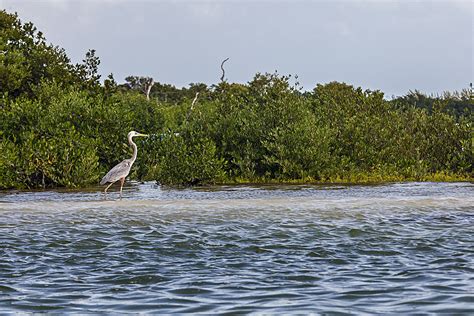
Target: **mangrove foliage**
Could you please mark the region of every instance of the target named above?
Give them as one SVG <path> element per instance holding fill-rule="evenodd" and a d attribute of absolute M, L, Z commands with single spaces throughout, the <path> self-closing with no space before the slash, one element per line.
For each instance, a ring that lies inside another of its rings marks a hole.
<path fill-rule="evenodd" d="M 88 51 L 82 63 L 73 65 L 63 49 L 47 43 L 43 35 L 30 23 L 22 23 L 17 15 L 0 10 L 0 188 L 69 187 L 97 184 L 101 176 L 117 163 L 130 156 L 131 150 L 126 142 L 126 135 L 131 130 L 152 134 L 150 138 L 137 140 L 139 155 L 130 177 L 137 180 L 155 180 L 161 184 L 183 185 L 236 182 L 339 182 L 472 179 L 474 156 L 473 111 L 474 103 L 470 90 L 429 97 L 418 91 L 410 92 L 404 96 L 387 100 L 381 91 L 371 91 L 339 82 L 319 84 L 309 91 L 303 91 L 294 77 L 273 73 L 257 74 L 245 84 L 222 81 L 210 86 L 197 82 L 182 89 L 144 77 L 130 75 L 123 84 L 118 84 L 111 75 L 102 82 L 98 73 L 99 59 L 93 50 Z"/>

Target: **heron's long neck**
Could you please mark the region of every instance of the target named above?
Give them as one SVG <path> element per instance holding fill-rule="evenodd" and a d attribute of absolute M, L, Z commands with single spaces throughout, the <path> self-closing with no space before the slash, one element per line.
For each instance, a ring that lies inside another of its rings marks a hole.
<path fill-rule="evenodd" d="M 137 147 L 135 143 L 133 142 L 132 137 L 131 138 L 130 136 L 128 140 L 130 145 L 132 146 L 133 150 L 133 154 L 131 159 L 132 161 L 132 163 L 136 160 L 137 156 Z"/>

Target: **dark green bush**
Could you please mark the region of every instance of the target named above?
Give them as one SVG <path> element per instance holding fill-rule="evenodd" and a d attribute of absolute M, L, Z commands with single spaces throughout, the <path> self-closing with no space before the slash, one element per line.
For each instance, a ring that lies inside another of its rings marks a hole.
<path fill-rule="evenodd" d="M 0 188 L 20 188 L 25 186 L 20 177 L 18 173 L 17 167 L 19 163 L 19 157 L 18 150 L 14 143 L 4 139 L 0 141 L 0 151 L 1 155 L 0 162 Z"/>
<path fill-rule="evenodd" d="M 30 23 L 22 23 L 16 15 L 0 11 L 0 61 L 0 188 L 78 186 L 93 184 L 113 166 L 132 154 L 126 138 L 128 132 L 134 130 L 153 135 L 148 140 L 136 139 L 139 149 L 138 159 L 130 175 L 133 179 L 156 180 L 164 184 L 191 184 L 227 181 L 313 181 L 411 180 L 441 179 L 445 177 L 472 179 L 474 162 L 473 101 L 470 91 L 429 97 L 416 91 L 391 101 L 386 101 L 382 92 L 365 90 L 337 82 L 319 85 L 311 92 L 302 92 L 296 81 L 293 85 L 291 76 L 281 76 L 277 74 L 257 74 L 248 84 L 221 82 L 217 85 L 191 84 L 187 89 L 159 83 L 152 87 L 149 100 L 144 96 L 141 77 L 132 77 L 127 84 L 118 85 L 111 74 L 101 87 L 99 83 L 98 66 L 100 62 L 93 50 L 88 52 L 82 64 L 72 65 L 63 50 L 47 43 L 43 35 Z M 200 93 L 197 103 L 191 106 L 196 92 Z"/>
<path fill-rule="evenodd" d="M 53 186 L 82 186 L 96 182 L 98 179 L 97 166 L 98 168 L 98 158 L 93 142 L 80 135 L 71 128 L 65 128 L 48 138 L 44 137 L 38 138 L 38 136 L 32 132 L 27 132 L 22 135 L 22 144 L 20 154 L 20 163 L 16 166 L 20 171 L 21 179 L 27 186 L 32 187 L 40 186 L 44 187 Z"/>
<path fill-rule="evenodd" d="M 187 185 L 213 183 L 224 179 L 224 160 L 216 155 L 216 147 L 212 140 L 205 138 L 169 134 L 162 137 L 156 146 L 157 151 L 151 154 L 154 158 L 150 166 L 150 175 L 160 183 L 167 184 L 182 184 Z"/>

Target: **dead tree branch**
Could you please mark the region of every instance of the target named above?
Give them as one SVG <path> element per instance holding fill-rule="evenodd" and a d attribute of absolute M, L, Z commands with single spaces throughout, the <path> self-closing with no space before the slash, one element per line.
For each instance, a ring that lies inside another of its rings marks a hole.
<path fill-rule="evenodd" d="M 221 64 L 222 75 L 220 79 L 222 83 L 223 80 L 224 82 L 225 76 L 225 72 L 224 67 L 223 67 L 225 62 L 229 60 L 229 58 L 227 58 L 223 60 Z"/>
<path fill-rule="evenodd" d="M 199 92 L 196 92 L 195 98 L 194 98 L 192 102 L 191 107 L 190 109 L 193 110 L 193 108 L 198 98 L 199 94 Z"/>
<path fill-rule="evenodd" d="M 147 80 L 146 81 L 144 89 L 145 88 L 144 94 L 145 93 L 147 100 L 150 100 L 150 97 L 149 97 L 152 86 L 153 88 L 154 82 L 153 78 L 150 78 Z"/>
<path fill-rule="evenodd" d="M 194 106 L 197 101 L 199 94 L 199 92 L 196 92 L 196 94 L 191 104 L 191 106 L 187 113 L 186 118 L 186 122 L 188 122 L 190 115 L 194 108 Z"/>

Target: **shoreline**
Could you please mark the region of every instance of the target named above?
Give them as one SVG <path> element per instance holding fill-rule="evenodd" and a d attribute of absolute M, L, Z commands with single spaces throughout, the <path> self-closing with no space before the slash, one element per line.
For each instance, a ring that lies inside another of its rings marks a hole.
<path fill-rule="evenodd" d="M 124 187 L 129 187 L 137 184 L 152 183 L 158 186 L 173 188 L 179 188 L 183 189 L 192 188 L 202 188 L 218 186 L 250 186 L 254 185 L 263 186 L 269 186 L 314 185 L 328 185 L 332 186 L 343 185 L 351 186 L 362 185 L 382 185 L 398 183 L 474 183 L 474 177 L 466 175 L 438 174 L 431 174 L 433 175 L 424 176 L 420 178 L 403 178 L 394 176 L 382 179 L 378 177 L 370 177 L 366 175 L 360 175 L 355 177 L 345 178 L 332 178 L 325 180 L 315 180 L 310 177 L 302 179 L 289 179 L 291 180 L 258 178 L 251 179 L 237 178 L 230 180 L 219 181 L 206 183 L 202 183 L 195 185 L 176 185 L 160 184 L 153 180 L 143 180 L 145 181 L 129 180 L 126 182 Z M 25 192 L 38 192 L 56 190 L 73 192 L 80 191 L 92 192 L 99 191 L 103 191 L 104 186 L 97 184 L 88 184 L 90 185 L 72 187 L 58 186 L 42 188 L 35 187 L 35 188 L 20 187 L 14 188 L 0 188 L 0 193 Z"/>

